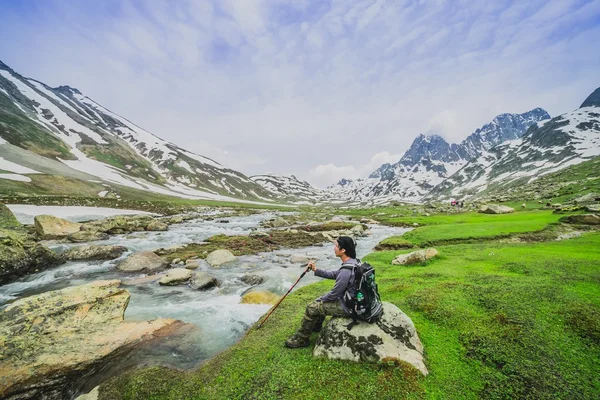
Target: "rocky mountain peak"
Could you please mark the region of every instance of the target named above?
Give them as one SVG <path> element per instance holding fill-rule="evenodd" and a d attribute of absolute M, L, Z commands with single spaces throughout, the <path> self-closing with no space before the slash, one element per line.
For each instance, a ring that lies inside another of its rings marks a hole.
<path fill-rule="evenodd" d="M 599 87 L 591 94 L 585 100 L 580 107 L 580 108 L 587 107 L 600 107 L 600 87 Z"/>
<path fill-rule="evenodd" d="M 66 95 L 71 96 L 74 94 L 82 95 L 82 93 L 76 88 L 71 87 L 67 85 L 63 85 L 52 89 L 55 91 L 62 93 Z"/>

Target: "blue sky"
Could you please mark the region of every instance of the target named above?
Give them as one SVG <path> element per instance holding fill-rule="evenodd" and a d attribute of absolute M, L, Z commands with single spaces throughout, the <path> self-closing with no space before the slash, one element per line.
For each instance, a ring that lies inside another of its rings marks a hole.
<path fill-rule="evenodd" d="M 540 105 L 554 116 L 575 109 L 600 83 L 600 0 L 456 1 L 444 0 L 334 1 L 314 0 L 130 1 L 0 1 L 0 59 L 20 73 L 54 86 L 69 84 L 95 100 L 163 138 L 250 175 L 268 172 L 293 174 L 321 187 L 341 179 L 366 176 L 384 162 L 396 162 L 419 133 L 438 133 L 451 142 L 460 141 L 501 112 L 524 112 Z"/>

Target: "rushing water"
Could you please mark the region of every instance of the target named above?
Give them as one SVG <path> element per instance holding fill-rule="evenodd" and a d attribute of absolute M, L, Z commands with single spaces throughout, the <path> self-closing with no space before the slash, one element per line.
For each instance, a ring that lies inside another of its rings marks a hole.
<path fill-rule="evenodd" d="M 334 269 L 339 267 L 339 260 L 334 256 L 332 244 L 294 249 L 286 249 L 254 255 L 237 257 L 236 261 L 221 268 L 213 268 L 203 262 L 199 268 L 220 280 L 220 286 L 207 291 L 194 290 L 185 285 L 175 286 L 160 286 L 156 281 L 132 284 L 126 282 L 145 276 L 140 273 L 128 273 L 117 270 L 116 265 L 133 252 L 148 250 L 201 241 L 216 234 L 237 235 L 247 234 L 264 220 L 272 218 L 277 214 L 269 212 L 248 216 L 219 218 L 217 213 L 213 221 L 195 220 L 170 226 L 168 232 L 142 232 L 113 236 L 109 240 L 97 243 L 127 246 L 129 251 L 117 260 L 71 262 L 0 287 L 0 307 L 12 300 L 38 293 L 83 284 L 102 279 L 120 279 L 132 296 L 125 315 L 126 320 L 148 320 L 160 317 L 178 319 L 194 325 L 199 328 L 173 340 L 166 340 L 150 348 L 134 353 L 120 363 L 120 367 L 157 364 L 174 366 L 180 368 L 193 368 L 202 361 L 235 343 L 254 322 L 269 309 L 269 305 L 240 304 L 241 295 L 251 287 L 239 279 L 245 274 L 254 274 L 264 277 L 264 283 L 253 287 L 258 290 L 266 290 L 279 294 L 285 293 L 302 272 L 304 265 L 289 263 L 290 256 L 296 254 L 307 255 L 316 260 L 317 266 L 323 269 Z M 368 236 L 358 239 L 357 250 L 358 257 L 368 254 L 379 241 L 386 237 L 403 233 L 406 229 L 372 225 Z M 78 245 L 48 242 L 48 246 L 58 252 Z M 300 282 L 297 288 L 321 280 L 308 273 Z M 95 381 L 100 381 L 105 371 L 97 375 Z"/>

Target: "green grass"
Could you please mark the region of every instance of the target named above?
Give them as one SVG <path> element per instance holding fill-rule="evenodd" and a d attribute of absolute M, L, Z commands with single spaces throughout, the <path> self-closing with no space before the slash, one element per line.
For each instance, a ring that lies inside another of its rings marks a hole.
<path fill-rule="evenodd" d="M 548 210 L 534 210 L 508 214 L 493 215 L 474 213 L 463 213 L 451 215 L 440 214 L 429 217 L 419 217 L 413 218 L 429 225 L 421 226 L 400 236 L 395 236 L 384 240 L 378 245 L 378 249 L 390 249 L 409 248 L 411 244 L 417 247 L 431 246 L 436 245 L 503 238 L 526 232 L 539 232 L 558 222 L 561 216 Z"/>
<path fill-rule="evenodd" d="M 494 242 L 440 246 L 440 257 L 429 261 L 424 266 L 402 267 L 389 264 L 398 251 L 384 251 L 371 254 L 366 259 L 375 266 L 382 298 L 397 305 L 412 318 L 425 348 L 425 358 L 430 374 L 424 378 L 408 365 L 366 364 L 312 358 L 312 347 L 292 350 L 283 348 L 283 341 L 297 329 L 306 304 L 331 287 L 332 281 L 324 281 L 302 288 L 288 297 L 261 330 L 251 329 L 242 341 L 209 361 L 199 370 L 186 373 L 160 368 L 143 369 L 125 374 L 101 386 L 101 399 L 177 399 L 186 398 L 209 399 L 360 399 L 369 398 L 392 399 L 478 399 L 540 399 L 596 399 L 600 390 L 600 234 L 593 232 L 568 241 L 512 244 Z M 538 220 L 548 222 L 547 212 Z"/>

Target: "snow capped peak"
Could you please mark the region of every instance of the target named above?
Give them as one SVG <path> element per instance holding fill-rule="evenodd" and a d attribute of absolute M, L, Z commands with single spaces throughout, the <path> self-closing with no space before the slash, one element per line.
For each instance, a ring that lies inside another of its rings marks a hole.
<path fill-rule="evenodd" d="M 55 91 L 62 93 L 66 95 L 71 96 L 74 94 L 82 95 L 82 94 L 78 89 L 70 87 L 71 86 L 66 85 L 62 85 L 52 89 Z"/>
<path fill-rule="evenodd" d="M 600 87 L 587 97 L 580 107 L 580 108 L 589 107 L 600 107 Z"/>

